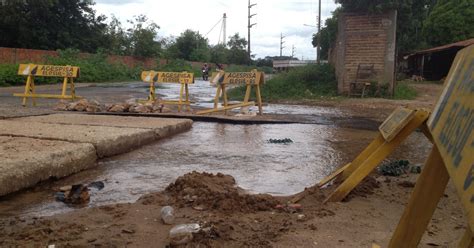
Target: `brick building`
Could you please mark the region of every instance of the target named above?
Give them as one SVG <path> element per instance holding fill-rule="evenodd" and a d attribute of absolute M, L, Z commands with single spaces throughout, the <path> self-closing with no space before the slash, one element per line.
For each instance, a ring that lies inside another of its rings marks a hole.
<path fill-rule="evenodd" d="M 379 85 L 384 84 L 388 84 L 389 91 L 392 93 L 395 85 L 395 58 L 396 36 L 396 22 L 397 14 L 395 10 L 384 14 L 379 14 L 375 15 L 344 13 L 339 18 L 337 40 L 335 46 L 330 55 L 330 63 L 334 65 L 336 69 L 336 74 L 338 81 L 338 92 L 341 94 L 348 94 L 350 89 L 351 82 L 355 80 L 359 65 L 373 65 L 374 79 Z"/>

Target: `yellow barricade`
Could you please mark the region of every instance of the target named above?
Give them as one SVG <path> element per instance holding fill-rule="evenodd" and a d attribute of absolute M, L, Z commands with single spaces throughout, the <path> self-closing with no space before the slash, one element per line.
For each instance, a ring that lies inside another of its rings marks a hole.
<path fill-rule="evenodd" d="M 14 96 L 23 97 L 22 105 L 26 107 L 27 98 L 32 98 L 33 106 L 36 106 L 35 98 L 71 99 L 72 100 L 82 98 L 75 95 L 75 88 L 73 78 L 79 77 L 80 73 L 80 68 L 75 66 L 64 66 L 48 65 L 26 64 L 19 64 L 18 75 L 23 75 L 28 77 L 26 82 L 24 94 L 19 93 L 15 93 Z M 62 95 L 46 94 L 35 94 L 35 86 L 34 79 L 36 76 L 49 77 L 63 77 Z M 66 92 L 68 87 L 68 83 L 70 83 L 70 88 L 71 94 L 67 96 Z"/>
<path fill-rule="evenodd" d="M 179 99 L 177 100 L 166 100 L 160 101 L 160 103 L 178 105 L 178 111 L 181 112 L 181 106 L 183 105 L 187 106 L 188 111 L 190 111 L 190 105 L 191 103 L 189 99 L 189 90 L 188 85 L 194 83 L 194 74 L 186 72 L 165 72 L 147 71 L 143 71 L 141 74 L 142 81 L 150 84 L 149 95 L 147 101 L 157 101 L 156 94 L 155 83 L 176 83 L 181 84 Z"/>
<path fill-rule="evenodd" d="M 413 110 L 402 108 L 395 110 L 379 128 L 380 132 L 364 151 L 357 156 L 352 162 L 340 168 L 317 184 L 321 187 L 333 180 L 341 183 L 325 201 L 340 201 L 348 195 L 371 171 L 412 133 L 419 128 L 433 144 L 432 150 L 416 183 L 408 203 L 388 247 L 394 248 L 403 247 L 417 247 L 430 221 L 440 199 L 443 195 L 448 182 L 451 177 L 467 216 L 468 226 L 460 242 L 459 247 L 474 247 L 474 239 L 472 231 L 474 227 L 474 82 L 473 78 L 474 66 L 474 45 L 473 45 L 458 52 L 445 83 L 445 88 L 432 115 L 427 110 Z"/>
<path fill-rule="evenodd" d="M 263 114 L 261 93 L 260 89 L 260 85 L 264 84 L 265 80 L 264 72 L 258 72 L 257 70 L 253 70 L 250 72 L 232 72 L 228 73 L 221 71 L 214 73 L 211 77 L 211 84 L 215 84 L 217 86 L 217 90 L 216 95 L 214 101 L 214 108 L 197 112 L 197 114 L 206 114 L 215 112 L 224 111 L 227 115 L 227 110 L 242 107 L 250 106 L 254 106 L 255 102 L 249 100 L 251 92 L 251 86 L 255 87 L 256 97 L 260 115 Z M 226 90 L 226 85 L 245 84 L 246 86 L 246 93 L 243 102 L 236 104 L 229 105 L 228 102 Z M 223 107 L 218 107 L 219 99 L 222 94 L 223 101 Z"/>

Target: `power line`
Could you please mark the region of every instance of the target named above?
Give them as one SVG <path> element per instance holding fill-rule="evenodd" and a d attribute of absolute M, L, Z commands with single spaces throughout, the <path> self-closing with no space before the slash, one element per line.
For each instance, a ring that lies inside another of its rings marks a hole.
<path fill-rule="evenodd" d="M 282 52 L 283 48 L 286 48 L 282 45 L 286 42 L 283 41 L 284 38 L 287 38 L 281 34 L 283 33 L 281 33 L 280 40 L 280 57 L 282 57 Z"/>
<path fill-rule="evenodd" d="M 251 4 L 250 0 L 248 0 L 248 59 L 249 65 L 251 61 L 251 43 L 250 34 L 251 34 L 250 30 L 256 23 L 251 24 L 251 18 L 257 14 L 251 14 L 251 8 L 258 4 Z"/>

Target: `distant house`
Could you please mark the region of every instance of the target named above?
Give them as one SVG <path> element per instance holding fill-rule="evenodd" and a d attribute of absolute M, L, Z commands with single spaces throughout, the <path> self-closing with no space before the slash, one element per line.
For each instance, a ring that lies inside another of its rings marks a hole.
<path fill-rule="evenodd" d="M 410 76 L 416 75 L 428 80 L 440 80 L 447 76 L 452 63 L 458 51 L 470 45 L 474 44 L 474 38 L 466 40 L 457 42 L 441 46 L 419 51 L 405 56 L 404 57 L 407 63 L 407 74 Z"/>

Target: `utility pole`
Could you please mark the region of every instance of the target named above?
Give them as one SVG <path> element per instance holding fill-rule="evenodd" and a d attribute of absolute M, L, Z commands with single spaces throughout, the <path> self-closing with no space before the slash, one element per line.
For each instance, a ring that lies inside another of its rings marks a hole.
<path fill-rule="evenodd" d="M 320 64 L 320 59 L 321 41 L 321 33 L 320 35 L 321 29 L 321 0 L 319 0 L 318 20 L 317 23 L 318 28 L 317 45 L 317 59 L 316 57 L 317 64 Z"/>
<path fill-rule="evenodd" d="M 222 25 L 223 33 L 223 44 L 225 48 L 226 44 L 226 21 L 227 17 L 225 12 L 223 15 L 223 25 L 222 23 L 223 27 Z"/>
<path fill-rule="evenodd" d="M 257 14 L 251 14 L 251 8 L 257 4 L 251 4 L 250 0 L 248 0 L 248 53 L 249 65 L 251 62 L 251 46 L 250 31 L 253 26 L 257 24 L 255 23 L 251 24 L 251 18 Z"/>
<path fill-rule="evenodd" d="M 293 44 L 292 49 L 292 53 L 291 57 L 293 60 L 295 53 L 295 47 Z"/>
<path fill-rule="evenodd" d="M 282 52 L 283 48 L 285 48 L 283 45 L 285 42 L 282 40 L 286 37 L 282 35 L 282 34 L 281 32 L 280 43 L 280 59 L 282 56 Z"/>

